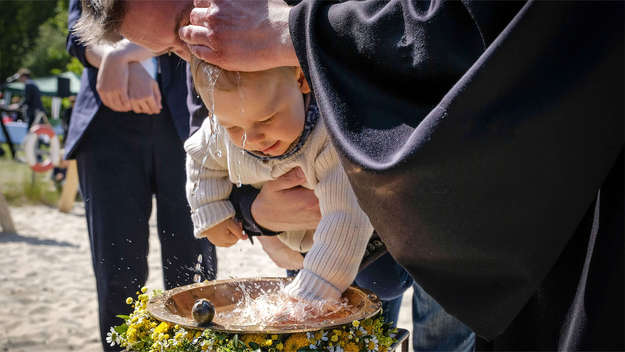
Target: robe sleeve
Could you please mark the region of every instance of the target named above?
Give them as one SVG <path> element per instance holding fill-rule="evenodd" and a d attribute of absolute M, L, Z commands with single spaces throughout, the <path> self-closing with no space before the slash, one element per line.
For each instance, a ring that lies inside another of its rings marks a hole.
<path fill-rule="evenodd" d="M 304 0 L 291 10 L 289 26 L 296 53 L 316 96 L 320 110 L 359 201 L 394 258 L 447 310 L 484 337 L 492 339 L 504 331 L 546 277 L 589 206 L 623 146 L 623 3 L 604 2 L 539 2 L 515 3 L 424 1 L 348 1 Z"/>

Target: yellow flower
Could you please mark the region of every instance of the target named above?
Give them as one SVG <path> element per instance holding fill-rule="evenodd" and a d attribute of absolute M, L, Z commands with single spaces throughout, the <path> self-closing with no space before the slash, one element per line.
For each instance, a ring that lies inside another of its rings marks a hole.
<path fill-rule="evenodd" d="M 147 290 L 147 286 L 146 288 L 145 286 L 141 288 L 141 292 L 144 293 L 146 293 L 148 289 Z"/>
<path fill-rule="evenodd" d="M 154 333 L 158 333 L 159 334 L 167 332 L 169 328 L 169 324 L 166 322 L 162 322 L 154 329 Z"/>
<path fill-rule="evenodd" d="M 241 340 L 246 344 L 249 346 L 249 342 L 253 342 L 260 346 L 264 344 L 266 339 L 264 335 L 258 334 L 247 334 L 243 336 L 242 336 Z"/>
<path fill-rule="evenodd" d="M 279 343 L 276 345 L 276 349 L 280 351 L 282 351 L 284 347 L 285 346 L 281 343 Z"/>
<path fill-rule="evenodd" d="M 344 352 L 359 352 L 359 348 L 355 343 L 351 342 L 350 342 L 346 344 L 344 348 Z"/>
<path fill-rule="evenodd" d="M 126 336 L 129 344 L 133 344 L 136 343 L 137 339 L 137 331 L 135 327 L 131 326 L 127 329 L 126 334 Z"/>
<path fill-rule="evenodd" d="M 130 305 L 131 303 L 132 305 L 133 299 L 130 297 L 128 297 L 126 300 L 126 304 Z"/>
<path fill-rule="evenodd" d="M 333 342 L 337 342 L 339 338 L 338 337 L 337 335 L 332 335 L 331 337 L 331 341 Z"/>
<path fill-rule="evenodd" d="M 360 326 L 360 322 L 358 320 L 354 320 L 352 323 L 352 324 L 354 327 L 358 327 Z"/>
<path fill-rule="evenodd" d="M 308 346 L 308 340 L 305 334 L 297 333 L 299 334 L 294 334 L 290 336 L 287 339 L 284 343 L 284 350 L 287 352 L 296 352 L 299 348 L 303 347 Z"/>
<path fill-rule="evenodd" d="M 373 321 L 370 319 L 365 319 L 362 323 L 363 327 L 365 330 L 370 331 L 372 329 L 373 325 Z"/>

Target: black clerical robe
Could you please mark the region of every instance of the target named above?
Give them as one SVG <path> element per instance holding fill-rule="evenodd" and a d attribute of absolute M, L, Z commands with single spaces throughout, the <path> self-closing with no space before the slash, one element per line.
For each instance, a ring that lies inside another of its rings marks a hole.
<path fill-rule="evenodd" d="M 294 46 L 358 199 L 393 256 L 446 309 L 490 342 L 477 345 L 486 349 L 623 349 L 623 62 L 623 2 L 547 2 L 373 0 L 353 1 L 303 0 L 290 11 L 290 29 Z"/>

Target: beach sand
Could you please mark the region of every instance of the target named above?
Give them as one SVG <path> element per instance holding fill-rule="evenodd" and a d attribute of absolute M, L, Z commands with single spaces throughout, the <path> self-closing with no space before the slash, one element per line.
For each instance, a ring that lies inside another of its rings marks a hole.
<path fill-rule="evenodd" d="M 98 329 L 96 290 L 93 274 L 83 203 L 77 203 L 69 214 L 60 213 L 56 208 L 37 205 L 10 208 L 18 234 L 0 233 L 0 351 L 22 352 L 45 351 L 79 351 L 90 352 L 101 351 Z M 218 279 L 235 277 L 284 276 L 284 271 L 273 264 L 258 245 L 252 246 L 247 240 L 229 248 L 218 248 Z M 156 236 L 155 219 L 152 213 L 150 230 L 149 277 L 147 285 L 150 289 L 162 288 L 162 276 L 160 268 L 160 246 Z M 411 330 L 410 309 L 411 290 L 404 295 L 398 326 Z"/>

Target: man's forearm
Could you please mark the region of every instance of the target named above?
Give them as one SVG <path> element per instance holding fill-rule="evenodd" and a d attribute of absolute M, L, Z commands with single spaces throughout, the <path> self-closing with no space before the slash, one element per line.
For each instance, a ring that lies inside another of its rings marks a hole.
<path fill-rule="evenodd" d="M 127 62 L 140 62 L 154 56 L 155 54 L 149 50 L 144 48 L 125 39 L 124 39 L 113 45 L 109 45 L 103 44 L 88 46 L 85 52 L 85 56 L 88 62 L 93 66 L 99 68 L 104 57 L 110 54 L 114 51 L 114 55 L 116 55 Z"/>

